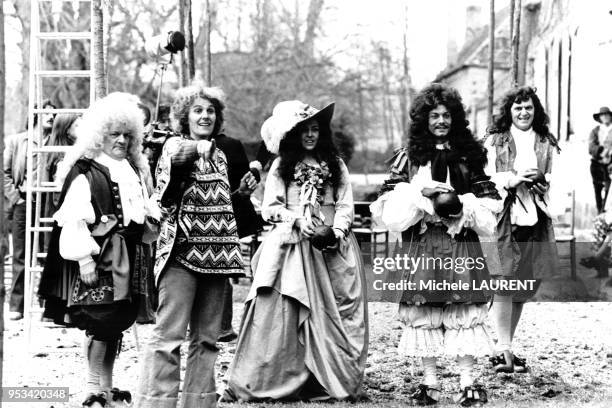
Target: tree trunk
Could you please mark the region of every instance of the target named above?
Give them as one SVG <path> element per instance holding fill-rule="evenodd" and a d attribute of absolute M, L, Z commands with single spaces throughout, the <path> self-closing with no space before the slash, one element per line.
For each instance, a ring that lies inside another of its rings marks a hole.
<path fill-rule="evenodd" d="M 179 80 L 180 86 L 186 86 L 188 83 L 187 57 L 187 51 L 185 50 L 180 51 L 179 66 Z M 179 25 L 181 32 L 186 33 L 186 13 L 185 0 L 178 0 Z"/>
<path fill-rule="evenodd" d="M 369 169 L 368 162 L 368 139 L 365 133 L 365 124 L 364 120 L 365 111 L 363 97 L 363 92 L 362 77 L 360 73 L 359 75 L 357 85 L 358 98 L 359 120 L 359 127 L 361 143 L 362 148 L 365 161 L 365 164 L 363 170 L 367 181 Z"/>
<path fill-rule="evenodd" d="M 105 96 L 107 92 L 106 83 L 106 78 L 104 58 L 104 39 L 103 16 L 103 12 L 101 0 L 93 0 L 92 6 L 93 10 L 92 22 L 94 34 L 93 44 L 94 50 L 94 64 L 95 90 L 96 100 Z"/>
<path fill-rule="evenodd" d="M 408 140 L 409 116 L 409 96 L 411 85 L 409 69 L 408 44 L 407 36 L 408 24 L 408 7 L 406 3 L 404 10 L 403 45 L 402 65 L 403 69 L 402 78 L 400 84 L 400 118 L 401 122 L 400 126 L 401 132 L 401 139 L 400 144 L 404 144 Z"/>
<path fill-rule="evenodd" d="M 195 76 L 195 65 L 194 42 L 193 32 L 192 15 L 192 5 L 191 0 L 185 0 L 186 4 L 185 13 L 186 11 L 186 38 L 187 42 L 186 46 L 187 50 L 187 63 L 188 83 L 192 82 Z"/>
<path fill-rule="evenodd" d="M 488 93 L 487 118 L 487 123 L 492 124 L 494 100 L 494 80 L 495 58 L 495 0 L 490 0 L 490 12 L 489 35 L 489 50 L 488 73 Z"/>
<path fill-rule="evenodd" d="M 4 141 L 4 124 L 5 102 L 5 42 L 3 2 L 0 2 L 0 168 L 4 168 L 4 164 L 3 159 L 5 146 Z M 0 307 L 0 386 L 4 386 L 3 377 L 4 347 L 4 307 Z M 0 241 L 0 305 L 4 306 L 5 299 L 4 272 L 4 247 Z M 4 183 L 2 183 L 2 193 L 0 196 L 0 217 L 2 217 L 2 224 L 0 227 L 0 240 L 4 239 L 6 232 L 6 227 L 4 217 L 5 212 L 4 209 L 5 204 Z"/>
<path fill-rule="evenodd" d="M 242 47 L 241 48 L 242 36 L 242 15 L 239 11 L 237 14 L 236 35 L 236 42 L 235 51 L 240 52 Z M 242 10 L 243 6 L 243 2 L 242 0 L 238 0 L 238 10 Z"/>
<path fill-rule="evenodd" d="M 388 147 L 391 145 L 391 130 L 389 129 L 388 122 L 389 124 L 388 118 L 389 110 L 388 110 L 386 97 L 387 91 L 387 76 L 385 70 L 385 52 L 382 46 L 378 49 L 379 64 L 381 83 L 381 114 L 383 125 L 383 130 Z"/>
<path fill-rule="evenodd" d="M 314 40 L 316 36 L 316 29 L 319 23 L 320 15 L 324 4 L 324 0 L 311 0 L 309 4 L 308 12 L 307 17 L 305 34 L 303 43 L 305 55 L 312 57 L 314 56 Z"/>
<path fill-rule="evenodd" d="M 512 23 L 513 30 L 511 39 L 511 86 L 514 87 L 518 86 L 519 82 L 519 57 L 520 35 L 521 30 L 520 25 L 521 20 L 522 4 L 522 0 L 515 0 L 516 3 L 514 13 L 512 16 L 513 24 Z"/>
<path fill-rule="evenodd" d="M 203 61 L 203 78 L 207 86 L 212 86 L 212 68 L 211 53 L 210 42 L 211 24 L 212 20 L 211 15 L 212 14 L 210 0 L 205 0 L 204 21 L 204 37 L 203 35 L 204 43 L 203 52 L 204 56 Z"/>
<path fill-rule="evenodd" d="M 22 57 L 21 69 L 22 75 L 18 88 L 23 91 L 18 93 L 20 99 L 15 109 L 17 110 L 16 114 L 20 116 L 18 129 L 24 129 L 27 122 L 28 111 L 27 113 L 29 90 L 29 66 L 30 56 L 29 52 L 30 42 L 30 38 L 29 34 L 31 29 L 30 19 L 31 13 L 31 6 L 30 1 L 16 0 L 12 4 L 16 11 L 16 16 L 20 22 L 21 26 L 21 40 L 18 44 Z"/>

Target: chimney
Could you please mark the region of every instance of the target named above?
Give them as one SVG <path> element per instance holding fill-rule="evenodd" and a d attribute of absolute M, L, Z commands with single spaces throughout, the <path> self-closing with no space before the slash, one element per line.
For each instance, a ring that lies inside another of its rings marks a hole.
<path fill-rule="evenodd" d="M 471 5 L 466 8 L 466 13 L 465 22 L 466 26 L 465 37 L 465 44 L 467 44 L 473 40 L 479 33 L 483 27 L 482 20 L 482 8 L 477 5 Z"/>

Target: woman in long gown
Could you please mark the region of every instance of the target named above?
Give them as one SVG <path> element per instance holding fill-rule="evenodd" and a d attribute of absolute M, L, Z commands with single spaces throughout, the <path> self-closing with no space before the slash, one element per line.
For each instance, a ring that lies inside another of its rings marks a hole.
<path fill-rule="evenodd" d="M 280 154 L 272 165 L 266 182 L 262 213 L 264 219 L 276 224 L 253 258 L 254 281 L 247 298 L 234 360 L 230 368 L 225 400 L 274 400 L 355 399 L 360 395 L 368 344 L 368 325 L 364 268 L 356 240 L 350 229 L 353 219 L 353 198 L 347 170 L 331 140 L 330 122 L 333 112 L 333 103 L 320 111 L 299 101 L 286 101 L 278 104 L 262 128 L 262 135 L 269 151 Z M 320 250 L 316 240 L 321 239 L 321 230 L 327 230 L 330 245 Z"/>

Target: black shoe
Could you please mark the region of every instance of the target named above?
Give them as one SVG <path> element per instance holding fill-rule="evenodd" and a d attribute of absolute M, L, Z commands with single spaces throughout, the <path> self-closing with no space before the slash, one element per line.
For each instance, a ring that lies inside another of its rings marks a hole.
<path fill-rule="evenodd" d="M 112 401 L 123 401 L 127 403 L 128 404 L 130 404 L 132 400 L 132 397 L 130 392 L 126 390 L 120 390 L 117 388 L 113 388 L 110 390 Z"/>
<path fill-rule="evenodd" d="M 497 372 L 506 373 L 510 373 L 514 372 L 514 356 L 510 351 L 506 350 L 496 356 L 494 356 L 489 359 L 496 373 Z"/>
<path fill-rule="evenodd" d="M 469 407 L 484 404 L 488 402 L 487 394 L 482 385 L 475 384 L 471 386 L 465 387 L 455 400 L 460 406 L 465 407 Z"/>
<path fill-rule="evenodd" d="M 409 397 L 414 400 L 416 404 L 422 406 L 429 405 L 433 405 L 439 402 L 440 396 L 440 389 L 430 387 L 424 384 L 419 384 L 417 390 Z"/>
<path fill-rule="evenodd" d="M 106 398 L 106 394 L 104 393 L 100 393 L 96 394 L 91 394 L 83 401 L 82 406 L 85 407 L 91 407 L 95 402 L 99 403 L 102 407 L 106 407 L 107 400 Z"/>
<path fill-rule="evenodd" d="M 526 364 L 526 359 L 517 357 L 518 356 L 514 356 L 513 362 L 514 368 L 514 372 L 517 373 L 525 373 L 528 371 L 528 367 Z"/>

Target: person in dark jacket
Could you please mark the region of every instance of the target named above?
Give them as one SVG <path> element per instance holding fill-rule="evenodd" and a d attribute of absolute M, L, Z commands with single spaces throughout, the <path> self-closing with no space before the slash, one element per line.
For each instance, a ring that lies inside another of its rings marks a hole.
<path fill-rule="evenodd" d="M 181 136 L 170 136 L 164 145 L 156 170 L 156 199 L 162 212 L 160 235 L 158 240 L 154 271 L 159 294 L 156 323 L 142 363 L 136 405 L 140 408 L 177 407 L 180 378 L 180 349 L 189 325 L 190 343 L 181 397 L 181 407 L 216 407 L 214 365 L 219 350 L 217 343 L 222 331 L 227 292 L 227 278 L 244 276 L 237 225 L 232 204 L 232 196 L 239 193 L 232 191 L 229 179 L 229 161 L 223 151 L 215 145 L 223 122 L 224 96 L 221 90 L 195 84 L 178 90 L 172 108 L 174 130 Z"/>
<path fill-rule="evenodd" d="M 236 221 L 239 239 L 259 233 L 262 229 L 263 219 L 256 212 L 250 198 L 251 194 L 257 185 L 258 181 L 254 174 L 255 170 L 251 169 L 242 143 L 238 140 L 221 133 L 214 137 L 217 146 L 226 156 L 228 163 L 228 177 L 232 194 L 232 204 Z M 223 312 L 223 327 L 218 341 L 227 342 L 234 340 L 237 336 L 232 326 L 233 308 L 233 287 L 227 280 L 225 302 Z"/>
<path fill-rule="evenodd" d="M 593 181 L 597 210 L 598 214 L 602 212 L 607 198 L 610 186 L 610 166 L 612 162 L 612 111 L 607 107 L 601 107 L 599 111 L 593 114 L 593 119 L 600 123 L 593 128 L 589 136 L 589 153 L 591 156 L 591 161 L 590 170 Z"/>
<path fill-rule="evenodd" d="M 7 213 L 11 214 L 12 222 L 11 227 L 13 251 L 12 258 L 12 279 L 9 300 L 9 319 L 18 320 L 23 318 L 24 306 L 24 288 L 26 224 L 26 190 L 28 177 L 35 181 L 38 168 L 37 154 L 33 154 L 33 172 L 30 176 L 26 171 L 27 151 L 29 132 L 27 131 L 6 138 L 6 145 L 3 153 L 4 161 L 3 175 L 4 193 L 7 204 Z M 52 128 L 55 116 L 52 112 L 43 114 L 34 116 L 33 131 L 34 138 L 33 142 L 35 147 L 39 144 L 39 131 L 42 137 L 40 141 L 43 145 L 47 144 Z M 57 108 L 47 99 L 42 104 L 43 109 L 52 109 Z"/>

